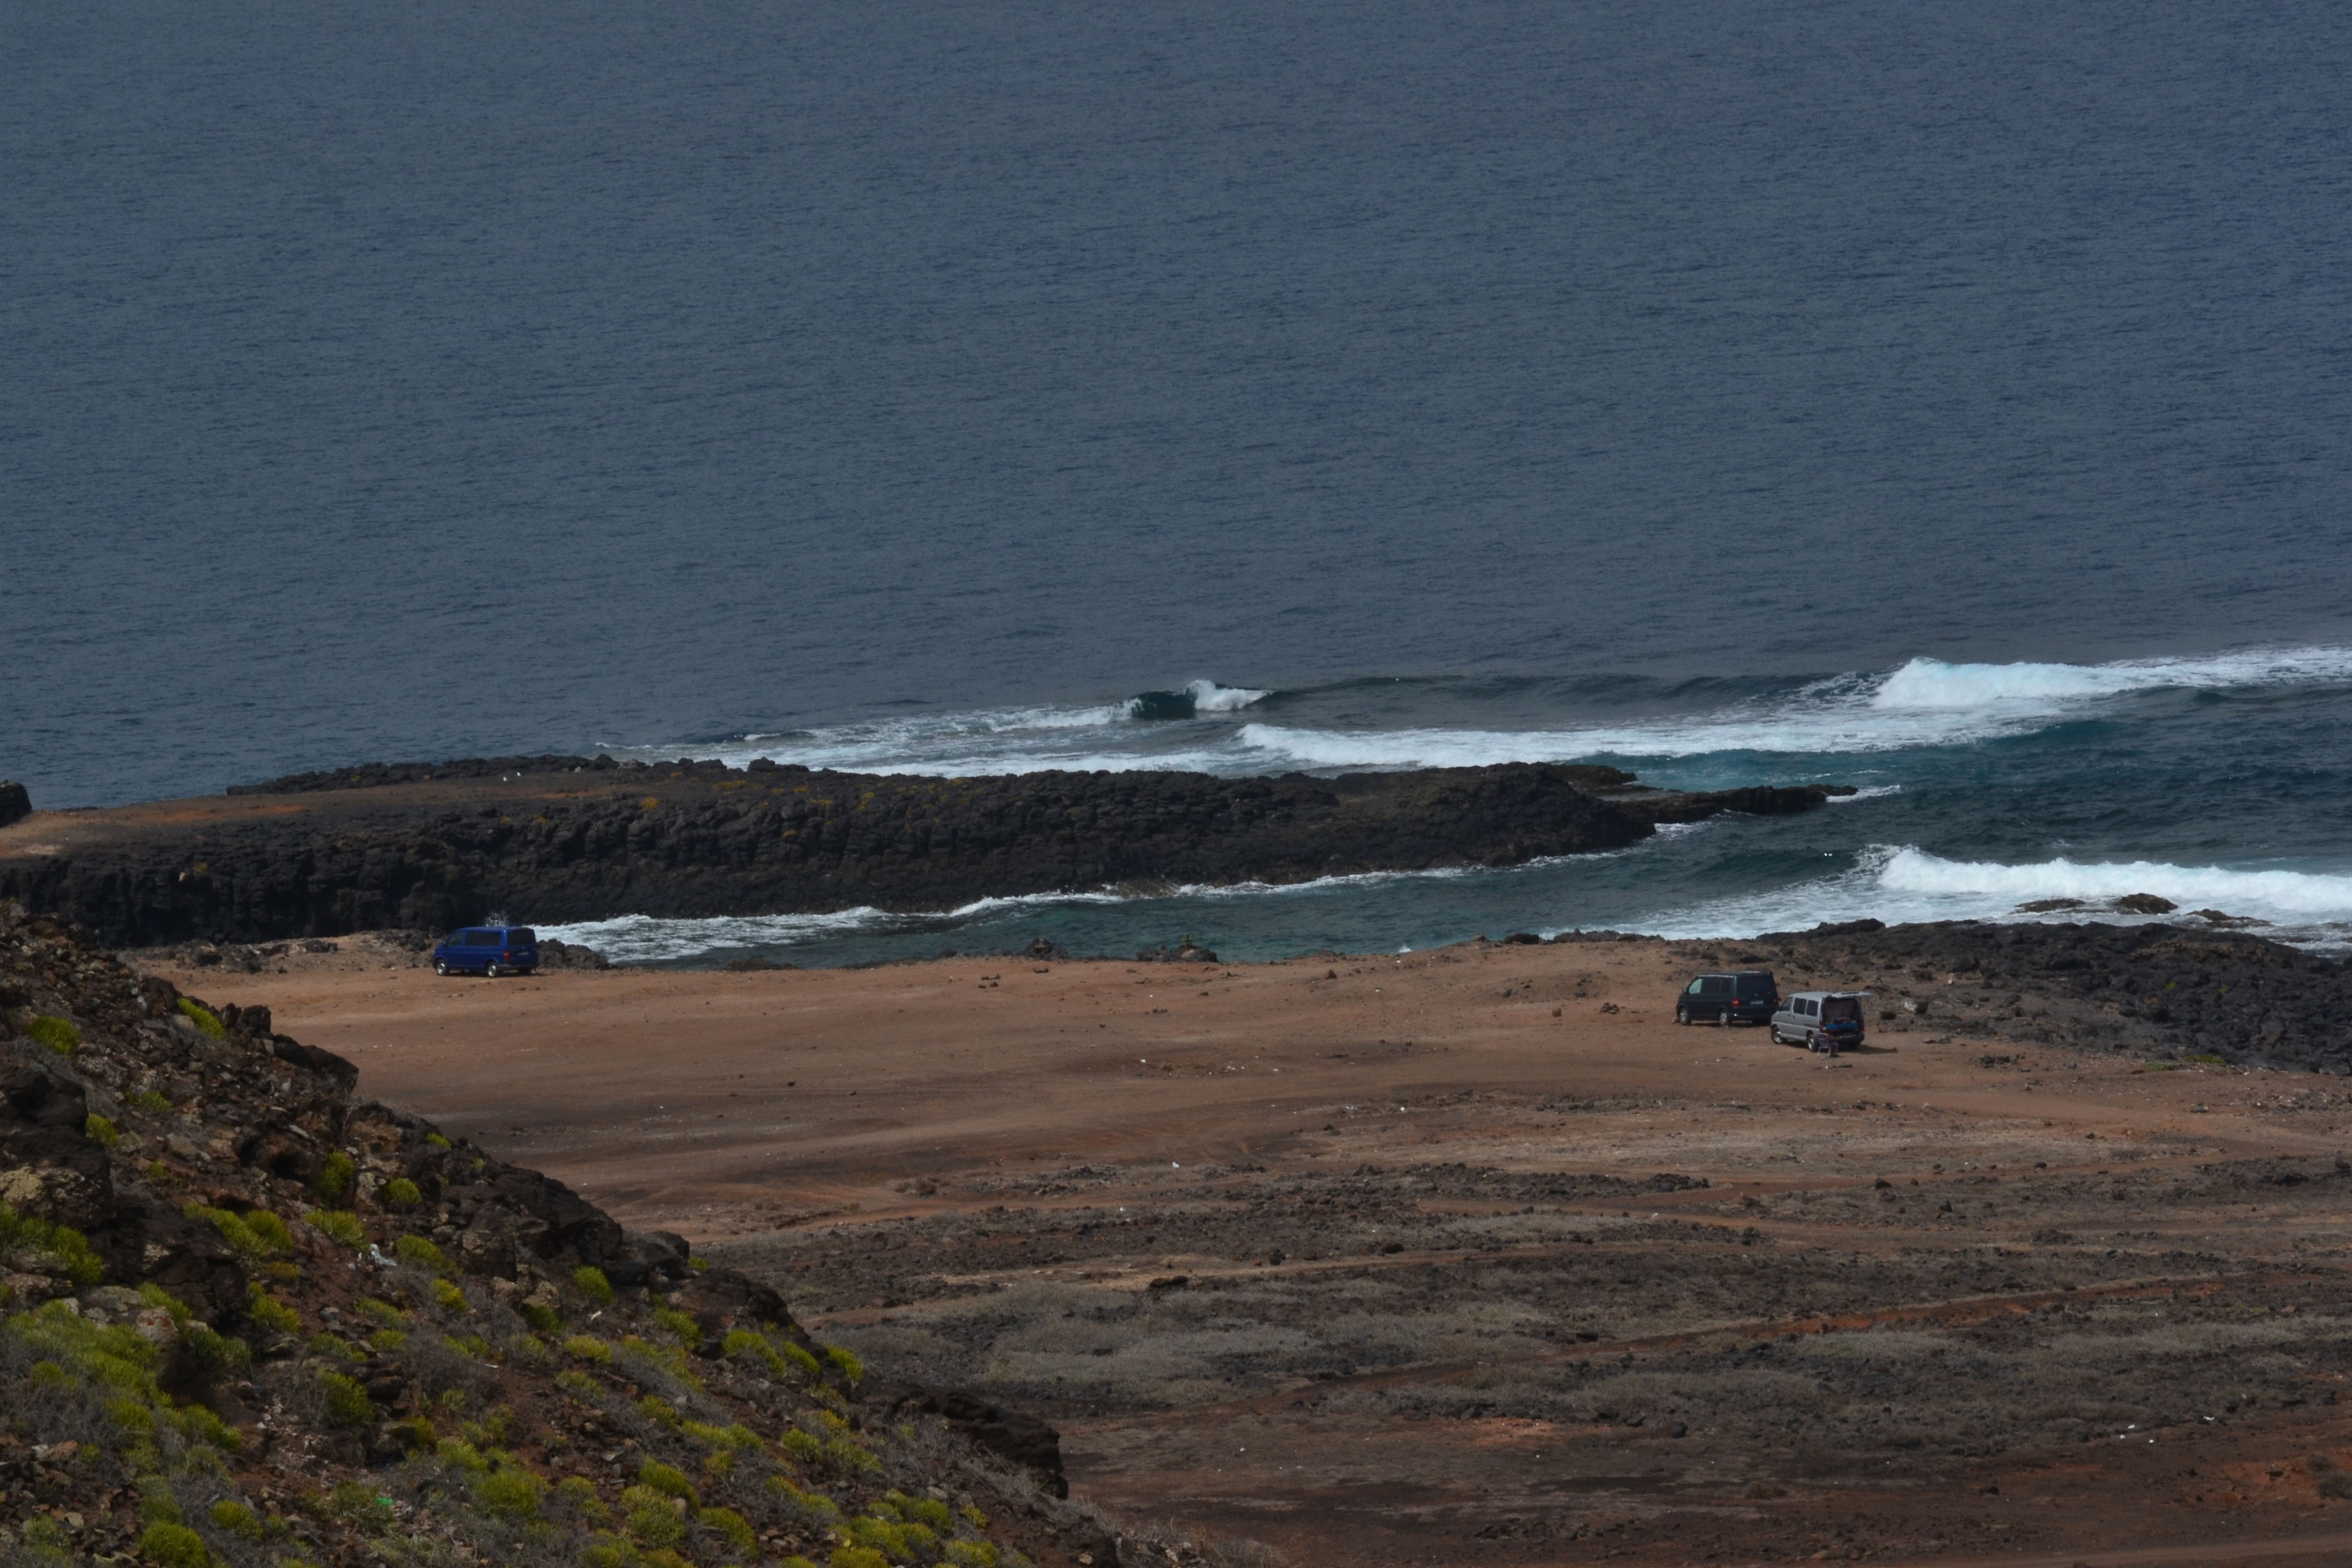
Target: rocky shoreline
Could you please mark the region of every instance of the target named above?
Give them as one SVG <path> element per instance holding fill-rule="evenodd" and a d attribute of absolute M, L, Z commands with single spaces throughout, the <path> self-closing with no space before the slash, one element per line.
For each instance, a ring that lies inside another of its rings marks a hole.
<path fill-rule="evenodd" d="M 634 913 L 675 917 L 828 911 L 864 906 L 907 911 L 953 908 L 977 899 L 1086 889 L 1297 882 L 1337 874 L 1483 866 L 1624 847 L 1658 828 L 1731 812 L 1774 816 L 1813 809 L 1851 788 L 1822 785 L 1692 793 L 1652 789 L 1615 768 L 1528 763 L 1402 773 L 1230 779 L 1194 773 L 1047 773 L 974 778 L 865 775 L 754 763 L 744 771 L 688 760 L 652 766 L 603 758 L 535 757 L 364 767 L 290 777 L 209 798 L 103 811 L 36 814 L 0 832 L 0 896 L 87 926 L 110 945 L 142 946 L 198 939 L 254 944 L 391 927 L 438 931 L 502 911 L 549 925 Z"/>

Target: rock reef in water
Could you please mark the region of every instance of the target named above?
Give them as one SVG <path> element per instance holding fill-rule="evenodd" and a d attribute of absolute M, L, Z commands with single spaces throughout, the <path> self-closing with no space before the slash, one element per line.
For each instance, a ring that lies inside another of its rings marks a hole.
<path fill-rule="evenodd" d="M 514 919 L 549 924 L 636 913 L 674 917 L 825 911 L 868 905 L 899 911 L 949 909 L 978 899 L 1118 887 L 1147 891 L 1191 884 L 1292 883 L 1337 874 L 1519 864 L 1540 858 L 1621 848 L 1671 823 L 1729 813 L 1781 814 L 1815 808 L 1844 786 L 1763 787 L 1699 794 L 1649 789 L 1617 769 L 1540 763 L 1348 775 L 1234 778 L 1176 772 L 1046 773 L 972 778 L 859 775 L 758 763 L 740 771 L 718 763 L 615 764 L 609 758 L 536 757 L 365 767 L 286 778 L 206 799 L 34 817 L 0 838 L 0 894 L 85 923 L 112 944 L 143 946 L 201 938 L 252 943 L 380 928 L 445 929 L 505 911 Z"/>

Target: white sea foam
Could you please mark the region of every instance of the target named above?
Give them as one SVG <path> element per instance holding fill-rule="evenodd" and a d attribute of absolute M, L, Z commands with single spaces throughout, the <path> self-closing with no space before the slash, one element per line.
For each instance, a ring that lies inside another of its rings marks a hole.
<path fill-rule="evenodd" d="M 2091 665 L 2035 663 L 1955 664 L 1916 657 L 1888 676 L 1871 697 L 1871 706 L 1882 710 L 1976 710 L 2008 707 L 2047 712 L 2053 706 L 2137 691 L 2172 688 L 2213 689 L 2323 683 L 2352 679 L 2352 650 L 2329 647 L 2242 652 L 2201 658 L 2154 658 Z"/>
<path fill-rule="evenodd" d="M 2335 948 L 2352 942 L 2352 876 L 2336 872 L 2184 866 L 2160 862 L 2078 862 L 2063 858 L 2021 864 L 1950 860 L 1909 846 L 1869 847 L 1849 871 L 1780 888 L 1700 903 L 1628 923 L 1629 928 L 1673 937 L 1750 936 L 1765 931 L 1806 929 L 1818 922 L 1874 918 L 1893 923 L 1949 920 L 2025 921 L 2096 921 L 2123 924 L 2191 919 L 2190 911 L 2208 908 L 2267 922 L 2261 934 L 2305 945 Z M 2134 915 L 2098 906 L 2130 893 L 2153 893 L 2180 907 L 2170 916 Z M 2059 898 L 2080 900 L 2092 908 L 2024 914 L 2017 905 Z"/>
<path fill-rule="evenodd" d="M 2098 664 L 1958 664 L 1917 657 L 1889 672 L 1832 676 L 1780 696 L 1629 722 L 1577 722 L 1514 731 L 1484 727 L 1334 728 L 1230 721 L 1271 693 L 1199 679 L 1183 688 L 1195 723 L 1138 721 L 1144 700 L 1073 707 L 1042 706 L 890 719 L 747 738 L 699 750 L 738 766 L 757 757 L 818 767 L 887 773 L 992 775 L 1044 771 L 1193 770 L 1230 775 L 1302 770 L 1385 770 L 1612 757 L 1664 759 L 1730 752 L 1807 756 L 1864 753 L 1961 744 L 2017 735 L 2099 711 L 2103 704 L 2153 689 L 2275 687 L 2352 680 L 2352 648 L 2306 647 Z M 632 753 L 653 761 L 678 754 L 670 748 L 637 748 Z"/>
<path fill-rule="evenodd" d="M 535 927 L 539 938 L 588 946 L 619 963 L 649 963 L 692 958 L 713 951 L 782 947 L 866 931 L 885 929 L 900 919 L 878 909 L 864 907 L 822 914 L 668 919 L 642 915 L 626 915 L 605 920 Z"/>
<path fill-rule="evenodd" d="M 1907 847 L 1890 857 L 1880 875 L 1881 886 L 1895 893 L 1995 900 L 2010 905 L 2055 898 L 2108 900 L 2137 892 L 2153 893 L 2186 908 L 2210 908 L 2280 921 L 2352 919 L 2352 876 L 2279 869 L 2253 870 L 2181 866 L 2160 862 L 2078 863 L 2063 858 L 2023 865 L 1947 860 Z"/>
<path fill-rule="evenodd" d="M 1192 695 L 1196 712 L 1204 714 L 1237 711 L 1272 694 L 1266 690 L 1223 687 L 1204 679 L 1189 682 L 1185 689 Z"/>

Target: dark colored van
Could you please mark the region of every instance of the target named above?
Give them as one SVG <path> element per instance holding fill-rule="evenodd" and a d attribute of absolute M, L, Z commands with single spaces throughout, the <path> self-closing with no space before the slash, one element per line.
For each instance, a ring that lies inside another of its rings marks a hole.
<path fill-rule="evenodd" d="M 530 928 L 494 926 L 463 929 L 451 932 L 433 952 L 433 965 L 437 974 L 480 973 L 492 978 L 532 973 L 540 960 L 535 933 Z"/>
<path fill-rule="evenodd" d="M 1702 974 L 1691 981 L 1675 1001 L 1675 1021 L 1679 1026 L 1700 1022 L 1768 1024 L 1778 1005 L 1779 997 L 1774 978 L 1770 972 L 1751 970 Z"/>

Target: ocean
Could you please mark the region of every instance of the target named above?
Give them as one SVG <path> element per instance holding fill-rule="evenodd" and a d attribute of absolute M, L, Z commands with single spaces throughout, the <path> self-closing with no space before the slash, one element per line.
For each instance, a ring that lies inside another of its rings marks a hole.
<path fill-rule="evenodd" d="M 603 750 L 957 773 L 1055 766 L 1322 772 L 1545 758 L 1612 761 L 1662 784 L 1851 782 L 1859 796 L 1796 819 L 1717 819 L 1607 858 L 1286 888 L 999 902 L 961 911 L 612 926 L 581 934 L 642 962 L 844 962 L 1055 941 L 1101 952 L 1192 938 L 1235 958 L 1588 928 L 1733 935 L 1851 918 L 2083 918 L 2018 904 L 2148 892 L 2333 952 L 2352 944 L 2352 16 L 2331 6 L 1716 5 L 620 5 L 95 3 L 16 17 L 0 67 L 0 768 L 51 807 L 163 798 L 353 760 Z"/>

